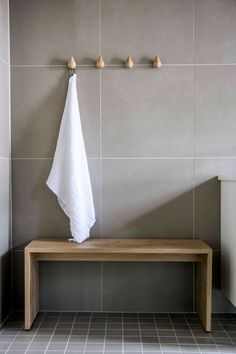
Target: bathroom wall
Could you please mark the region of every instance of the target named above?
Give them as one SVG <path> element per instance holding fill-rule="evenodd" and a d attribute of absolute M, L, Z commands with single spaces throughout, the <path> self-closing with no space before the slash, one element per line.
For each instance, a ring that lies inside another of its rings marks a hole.
<path fill-rule="evenodd" d="M 66 237 L 70 236 L 68 220 L 59 207 L 55 197 L 46 186 L 45 182 L 50 170 L 64 104 L 69 75 L 65 62 L 72 54 L 81 66 L 78 70 L 78 93 L 82 122 L 95 202 L 97 221 L 91 237 L 116 237 L 201 238 L 214 248 L 214 311 L 235 311 L 219 292 L 220 236 L 220 191 L 217 176 L 236 174 L 236 2 L 231 0 L 54 0 L 48 1 L 10 0 L 11 32 L 13 199 L 13 244 L 14 308 L 23 309 L 23 249 L 26 243 L 39 236 Z M 194 268 L 192 264 L 88 263 L 44 263 L 41 268 L 40 308 L 44 310 L 147 311 L 194 311 Z M 100 71 L 93 67 L 100 52 L 110 66 Z M 132 71 L 122 68 L 123 61 L 130 54 L 137 65 Z M 164 65 L 158 70 L 149 67 L 152 60 L 158 54 Z"/>
<path fill-rule="evenodd" d="M 10 68 L 9 45 L 9 5 L 8 0 L 0 0 L 0 326 L 9 313 L 11 304 L 10 305 L 11 291 L 11 254 L 10 250 L 11 246 L 10 210 L 11 206 L 10 197 L 10 168 L 11 164 L 10 155 Z"/>

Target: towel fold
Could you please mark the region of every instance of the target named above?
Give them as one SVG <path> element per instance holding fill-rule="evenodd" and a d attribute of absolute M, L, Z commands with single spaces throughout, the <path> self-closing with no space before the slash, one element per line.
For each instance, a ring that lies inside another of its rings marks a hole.
<path fill-rule="evenodd" d="M 51 190 L 56 194 L 59 203 L 61 207 L 70 220 L 70 229 L 74 241 L 80 243 L 89 237 L 90 229 L 95 224 L 95 215 L 93 199 L 87 160 L 82 132 L 77 94 L 76 81 L 76 73 L 69 80 L 68 91 L 55 152 L 52 167 L 46 183 Z"/>

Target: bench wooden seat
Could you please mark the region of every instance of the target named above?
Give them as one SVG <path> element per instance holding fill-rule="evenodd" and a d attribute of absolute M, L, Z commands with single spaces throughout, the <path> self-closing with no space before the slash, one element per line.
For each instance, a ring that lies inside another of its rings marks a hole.
<path fill-rule="evenodd" d="M 39 310 L 39 284 L 38 265 L 39 261 L 145 261 L 196 262 L 196 310 L 201 320 L 206 331 L 211 331 L 211 312 L 212 290 L 212 250 L 207 244 L 200 240 L 184 239 L 111 239 L 100 238 L 87 240 L 81 244 L 70 242 L 66 239 L 46 238 L 40 238 L 30 242 L 25 249 L 25 329 L 29 330 Z"/>

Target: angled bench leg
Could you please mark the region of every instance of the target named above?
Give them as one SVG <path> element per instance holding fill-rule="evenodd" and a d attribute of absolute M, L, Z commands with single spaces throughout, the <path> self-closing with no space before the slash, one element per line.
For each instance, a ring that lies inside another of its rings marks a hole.
<path fill-rule="evenodd" d="M 25 330 L 29 330 L 38 312 L 39 308 L 39 279 L 38 262 L 35 258 L 34 254 L 30 253 L 29 251 L 25 250 Z"/>
<path fill-rule="evenodd" d="M 212 251 L 210 251 L 208 255 L 204 255 L 201 262 L 197 262 L 196 271 L 196 309 L 199 316 L 206 331 L 211 332 L 211 320 L 212 298 Z"/>

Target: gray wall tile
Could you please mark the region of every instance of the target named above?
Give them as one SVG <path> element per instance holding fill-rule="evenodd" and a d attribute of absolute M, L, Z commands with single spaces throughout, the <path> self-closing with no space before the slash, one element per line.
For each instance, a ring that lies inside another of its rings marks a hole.
<path fill-rule="evenodd" d="M 193 0 L 148 0 L 144 2 L 141 0 L 118 0 L 102 0 L 102 50 L 106 59 L 110 63 L 116 63 L 125 58 L 130 54 L 136 62 L 140 63 L 148 62 L 153 59 L 156 55 L 160 55 L 164 63 L 191 63 L 193 59 Z"/>
<path fill-rule="evenodd" d="M 220 277 L 221 271 L 221 254 L 220 250 L 214 250 L 213 253 L 213 275 L 212 273 L 213 281 L 213 288 L 216 289 L 220 289 L 221 287 L 221 280 L 220 282 L 221 275 Z"/>
<path fill-rule="evenodd" d="M 66 237 L 70 236 L 69 225 L 68 219 L 63 212 L 58 204 L 56 196 L 52 193 L 46 185 L 46 181 L 52 164 L 52 160 L 39 159 L 41 160 L 14 160 L 13 163 L 13 247 L 23 248 L 25 243 L 37 237 L 49 236 L 52 237 Z M 97 221 L 92 230 L 92 236 L 100 236 L 100 221 L 99 198 L 100 194 L 99 171 L 99 161 L 95 160 L 89 160 L 89 165 L 95 205 Z"/>
<path fill-rule="evenodd" d="M 10 155 L 10 129 L 9 108 L 10 104 L 9 99 L 9 68 L 5 63 L 0 60 L 0 78 L 1 86 L 0 93 L 1 91 L 0 98 L 0 152 L 0 157 L 9 157 Z"/>
<path fill-rule="evenodd" d="M 12 298 L 13 302 L 12 307 L 13 305 L 13 310 L 20 310 L 24 309 L 24 252 L 22 251 L 12 251 L 12 264 L 13 284 L 13 289 Z"/>
<path fill-rule="evenodd" d="M 12 64 L 65 64 L 65 60 L 72 55 L 79 59 L 80 63 L 91 63 L 91 58 L 97 58 L 99 51 L 99 0 L 80 0 L 74 1 L 56 0 L 46 1 L 48 0 L 39 1 L 23 0 L 25 1 L 11 0 L 10 6 L 11 26 L 11 52 Z"/>
<path fill-rule="evenodd" d="M 193 68 L 179 68 L 167 67 L 155 72 L 151 68 L 146 68 L 128 71 L 121 69 L 108 69 L 102 73 L 102 152 L 103 156 L 108 157 L 118 156 L 145 157 L 162 156 L 192 156 L 193 112 Z"/>
<path fill-rule="evenodd" d="M 2 325 L 1 324 L 5 319 L 7 317 L 11 310 L 11 252 L 9 251 L 4 254 L 5 255 L 1 254 L 0 257 L 0 326 Z"/>
<path fill-rule="evenodd" d="M 12 108 L 12 157 L 53 157 L 54 153 L 65 102 L 69 75 L 62 68 L 48 67 L 35 67 L 33 68 L 23 67 L 12 68 L 12 100 L 14 104 Z M 79 72 L 77 80 L 78 86 L 78 93 L 82 126 L 87 154 L 88 156 L 97 157 L 100 153 L 99 148 L 100 144 L 99 113 L 99 72 L 81 68 Z"/>
<path fill-rule="evenodd" d="M 235 35 L 236 29 L 236 23 L 235 19 L 236 15 L 236 4 L 234 0 L 195 0 L 195 63 L 236 63 L 236 39 Z"/>
<path fill-rule="evenodd" d="M 40 266 L 40 310 L 57 311 L 100 311 L 101 307 L 101 268 L 99 262 L 43 262 Z M 13 288 L 13 306 L 15 310 L 22 310 L 24 307 L 24 251 L 13 251 L 12 255 L 13 259 L 13 273 L 14 277 Z"/>
<path fill-rule="evenodd" d="M 9 1 L 7 0 L 0 0 L 0 57 L 3 58 L 8 64 L 9 58 Z"/>
<path fill-rule="evenodd" d="M 0 316 L 0 326 L 11 310 L 11 254 L 9 250 L 11 246 L 11 229 L 10 225 L 11 219 L 10 211 L 11 199 L 11 188 L 10 184 L 11 180 L 10 174 L 11 176 L 10 145 L 10 94 L 9 90 L 10 84 L 9 53 L 9 4 L 8 0 L 0 0 L 0 236 Z"/>
<path fill-rule="evenodd" d="M 24 159 L 14 160 L 13 181 L 13 245 L 21 249 L 25 243 L 37 236 L 69 236 L 68 220 L 58 206 L 55 196 L 44 185 L 53 160 L 40 159 L 53 156 L 65 99 L 68 74 L 63 66 L 70 55 L 74 55 L 80 64 L 93 64 L 101 49 L 106 63 L 123 65 L 123 60 L 130 54 L 137 64 L 151 64 L 150 59 L 159 54 L 163 63 L 174 66 L 164 66 L 159 70 L 141 67 L 130 70 L 112 67 L 101 72 L 92 68 L 78 68 L 78 93 L 87 154 L 91 157 L 99 157 L 102 144 L 102 172 L 99 160 L 89 160 L 98 221 L 92 232 L 93 236 L 101 235 L 111 237 L 199 237 L 214 247 L 214 286 L 219 288 L 219 221 L 219 184 L 215 177 L 219 174 L 236 175 L 235 159 L 218 159 L 224 156 L 236 157 L 235 92 L 235 66 L 193 66 L 192 63 L 235 63 L 235 2 L 230 0 L 103 0 L 49 1 L 11 0 L 11 45 L 12 63 L 33 66 L 12 68 L 12 121 L 13 157 Z M 103 310 L 148 310 L 185 311 L 192 310 L 192 265 L 146 264 L 104 264 L 102 280 L 98 264 L 46 263 L 41 268 L 41 308 L 54 310 L 73 309 L 98 310 L 100 305 L 100 281 L 103 281 Z M 15 308 L 23 308 L 23 252 L 14 252 L 14 286 Z M 219 291 L 214 291 L 214 311 L 234 311 Z M 213 157 L 217 159 L 198 159 L 194 162 L 192 156 Z M 6 143 L 0 149 L 7 156 Z M 102 200 L 100 200 L 101 189 L 100 172 L 102 173 Z M 100 203 L 104 206 L 101 218 Z M 134 288 L 138 301 L 134 302 Z M 85 293 L 79 285 L 84 284 Z M 174 64 L 189 64 L 180 67 Z M 159 157 L 157 161 L 148 157 Z M 67 299 L 67 288 L 71 290 Z"/>
<path fill-rule="evenodd" d="M 192 177 L 192 160 L 103 160 L 103 187 L 102 198 L 103 209 L 102 213 L 103 225 L 102 235 L 108 237 L 169 237 L 190 238 L 193 236 L 192 231 L 193 204 Z"/>
<path fill-rule="evenodd" d="M 60 309 L 62 311 L 101 311 L 101 268 L 99 262 L 45 262 L 41 265 L 40 272 L 40 282 L 41 286 L 40 291 L 40 308 L 51 311 Z"/>
<path fill-rule="evenodd" d="M 172 311 L 193 311 L 193 268 L 192 264 L 170 263 L 159 263 L 125 262 L 119 263 L 115 262 L 111 263 L 103 262 L 103 311 L 155 311 L 159 312 Z M 174 293 L 174 297 L 169 295 Z"/>
<path fill-rule="evenodd" d="M 1 235 L 0 250 L 0 256 L 6 253 L 10 248 L 10 212 L 10 164 L 11 164 L 9 159 L 1 159 L 0 157 L 0 231 Z"/>
<path fill-rule="evenodd" d="M 236 156 L 236 142 L 235 138 L 236 134 L 236 122 L 235 118 L 236 104 L 235 96 L 236 84 L 236 66 L 217 67 L 207 66 L 205 67 L 196 67 L 195 71 L 195 151 L 197 156 Z"/>
<path fill-rule="evenodd" d="M 236 175 L 236 159 L 196 159 L 195 162 L 194 174 L 195 184 L 195 236 L 207 242 L 212 247 L 216 249 L 220 249 L 220 183 L 217 177 L 221 175 L 228 176 Z"/>
<path fill-rule="evenodd" d="M 195 199 L 195 237 L 203 240 L 208 243 L 211 247 L 216 248 L 220 248 L 220 184 L 217 177 L 213 177 L 215 178 L 208 179 L 196 187 L 194 192 L 195 196 L 194 201 Z"/>

